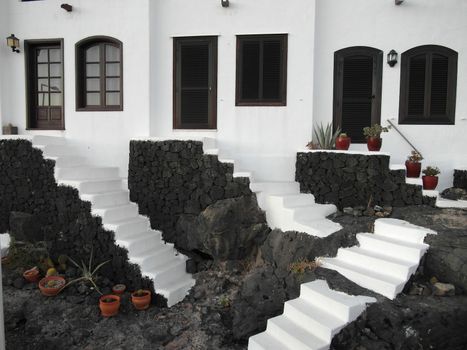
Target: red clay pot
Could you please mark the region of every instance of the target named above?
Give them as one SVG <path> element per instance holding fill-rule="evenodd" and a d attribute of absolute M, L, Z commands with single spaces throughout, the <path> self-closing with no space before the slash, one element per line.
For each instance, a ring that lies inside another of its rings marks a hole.
<path fill-rule="evenodd" d="M 438 176 L 422 176 L 423 185 L 423 189 L 426 190 L 433 190 L 437 187 L 438 183 Z"/>
<path fill-rule="evenodd" d="M 349 137 L 343 137 L 339 136 L 336 140 L 335 144 L 336 150 L 348 150 L 351 143 L 351 138 Z"/>
<path fill-rule="evenodd" d="M 119 310 L 120 304 L 120 297 L 116 295 L 104 295 L 100 297 L 99 302 L 99 307 L 101 311 L 102 316 L 107 317 L 111 317 L 117 315 Z M 113 301 L 108 301 L 106 300 L 111 300 Z"/>
<path fill-rule="evenodd" d="M 382 144 L 382 139 L 379 137 L 368 137 L 367 140 L 367 146 L 369 151 L 380 151 Z"/>
<path fill-rule="evenodd" d="M 117 284 L 112 287 L 112 292 L 115 294 L 119 295 L 124 293 L 126 289 L 126 286 L 123 284 Z"/>
<path fill-rule="evenodd" d="M 421 172 L 421 163 L 419 162 L 412 162 L 408 160 L 405 162 L 406 170 L 406 176 L 409 178 L 417 178 L 420 176 Z"/>
<path fill-rule="evenodd" d="M 34 267 L 34 268 L 27 270 L 23 273 L 23 277 L 29 282 L 31 283 L 35 283 L 39 281 L 40 277 L 40 272 L 38 268 L 36 267 Z"/>
<path fill-rule="evenodd" d="M 150 304 L 151 300 L 151 292 L 148 290 L 143 290 L 144 294 L 143 296 L 137 296 L 136 294 L 137 292 L 132 293 L 131 298 L 133 304 L 137 310 L 144 310 L 148 308 Z"/>
<path fill-rule="evenodd" d="M 63 277 L 57 276 L 47 276 L 39 281 L 39 288 L 41 292 L 44 296 L 54 296 L 58 294 L 63 288 L 65 285 L 65 280 Z M 59 286 L 51 288 L 52 287 L 46 287 L 46 283 L 50 281 L 57 281 L 58 284 L 59 282 Z"/>

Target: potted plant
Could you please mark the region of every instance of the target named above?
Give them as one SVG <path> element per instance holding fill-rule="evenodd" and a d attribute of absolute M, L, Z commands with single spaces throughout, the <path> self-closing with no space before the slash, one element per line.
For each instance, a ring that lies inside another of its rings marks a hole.
<path fill-rule="evenodd" d="M 117 284 L 112 287 L 113 294 L 114 293 L 118 295 L 124 293 L 126 289 L 126 285 L 124 284 Z"/>
<path fill-rule="evenodd" d="M 428 190 L 433 190 L 437 187 L 438 181 L 438 176 L 436 176 L 440 174 L 440 171 L 438 167 L 427 166 L 423 171 L 424 176 L 422 176 L 423 185 L 423 189 Z"/>
<path fill-rule="evenodd" d="M 116 295 L 104 295 L 99 298 L 99 307 L 101 311 L 102 316 L 107 317 L 115 316 L 118 313 L 120 305 L 120 297 Z"/>
<path fill-rule="evenodd" d="M 374 125 L 370 127 L 366 127 L 363 129 L 363 133 L 367 140 L 367 146 L 369 151 L 380 151 L 382 144 L 381 133 L 385 132 L 389 132 L 390 126 L 386 127 L 382 127 L 382 126 L 378 124 L 374 124 Z"/>
<path fill-rule="evenodd" d="M 325 126 L 322 124 L 314 126 L 313 132 L 314 134 L 313 141 L 307 144 L 307 148 L 311 149 L 315 149 L 330 150 L 334 148 L 337 137 L 341 132 L 341 130 L 338 126 L 333 133 L 333 125 L 330 123 Z"/>
<path fill-rule="evenodd" d="M 417 178 L 420 176 L 421 170 L 421 160 L 423 160 L 423 158 L 420 153 L 416 151 L 412 151 L 410 156 L 408 158 L 405 163 L 406 169 L 406 176 L 409 178 Z"/>
<path fill-rule="evenodd" d="M 348 150 L 351 142 L 351 138 L 349 137 L 348 137 L 346 133 L 341 133 L 337 138 L 335 144 L 336 150 Z"/>
<path fill-rule="evenodd" d="M 151 292 L 148 290 L 143 290 L 141 289 L 134 292 L 131 295 L 131 299 L 133 304 L 137 310 L 144 310 L 148 308 L 151 301 Z"/>
<path fill-rule="evenodd" d="M 54 296 L 58 294 L 63 288 L 65 285 L 65 280 L 63 277 L 59 276 L 47 276 L 39 281 L 39 288 L 41 292 L 44 296 Z"/>
<path fill-rule="evenodd" d="M 34 266 L 34 267 L 28 270 L 27 270 L 23 273 L 23 277 L 29 282 L 32 283 L 36 283 L 40 278 L 40 272 L 37 266 Z"/>

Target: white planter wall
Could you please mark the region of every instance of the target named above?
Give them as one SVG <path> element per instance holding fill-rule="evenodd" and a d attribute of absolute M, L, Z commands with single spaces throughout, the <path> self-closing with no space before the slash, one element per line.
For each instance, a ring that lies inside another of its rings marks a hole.
<path fill-rule="evenodd" d="M 323 123 L 332 121 L 333 101 L 333 71 L 334 51 L 351 46 L 371 46 L 384 51 L 382 103 L 381 118 L 384 125 L 387 118 L 395 118 L 394 123 L 398 123 L 400 77 L 400 54 L 416 46 L 431 44 L 446 46 L 458 52 L 458 70 L 456 120 L 455 125 L 402 125 L 398 128 L 409 138 L 425 157 L 424 165 L 433 164 L 439 166 L 443 172 L 440 181 L 439 189 L 452 186 L 452 168 L 457 165 L 467 164 L 466 142 L 467 125 L 467 43 L 465 39 L 467 35 L 467 2 L 463 0 L 406 0 L 401 6 L 395 6 L 392 0 L 381 1 L 365 0 L 317 0 L 316 40 L 315 55 L 314 120 Z M 410 152 L 410 148 L 394 130 L 387 134 L 383 134 L 383 151 L 391 153 L 392 162 L 403 163 Z M 386 54 L 393 48 L 399 53 L 399 63 L 392 69 L 386 62 Z M 352 145 L 350 149 L 365 149 L 367 145 Z"/>

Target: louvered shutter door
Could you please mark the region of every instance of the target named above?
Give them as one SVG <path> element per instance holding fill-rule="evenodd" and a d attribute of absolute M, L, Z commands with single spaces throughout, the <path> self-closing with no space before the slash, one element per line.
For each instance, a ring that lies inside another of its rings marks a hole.
<path fill-rule="evenodd" d="M 248 41 L 243 42 L 243 46 L 242 50 L 243 55 L 242 70 L 242 81 L 243 83 L 241 89 L 242 99 L 249 100 L 255 100 L 260 98 L 259 93 L 260 61 L 260 42 L 256 40 L 254 41 L 246 40 Z"/>
<path fill-rule="evenodd" d="M 411 118 L 423 118 L 424 114 L 425 103 L 426 65 L 426 55 L 421 55 L 410 58 L 410 64 L 409 75 L 407 115 Z"/>
<path fill-rule="evenodd" d="M 363 128 L 372 125 L 373 65 L 373 58 L 368 56 L 349 56 L 344 58 L 343 71 L 342 112 L 342 122 L 341 129 L 351 137 L 353 142 L 362 142 L 365 140 L 363 134 Z"/>
<path fill-rule="evenodd" d="M 448 77 L 449 59 L 448 57 L 436 54 L 433 54 L 432 59 L 432 70 L 431 93 L 431 111 L 430 115 L 436 117 L 445 117 L 447 114 L 448 83 Z"/>
<path fill-rule="evenodd" d="M 183 125 L 208 125 L 209 107 L 209 43 L 201 44 L 192 45 L 188 44 L 183 44 L 181 48 L 181 84 L 180 88 L 181 98 L 181 121 Z"/>
<path fill-rule="evenodd" d="M 262 98 L 265 100 L 271 99 L 276 100 L 280 98 L 281 76 L 282 57 L 281 50 L 281 42 L 277 40 L 268 40 L 264 42 L 263 49 L 263 94 Z"/>

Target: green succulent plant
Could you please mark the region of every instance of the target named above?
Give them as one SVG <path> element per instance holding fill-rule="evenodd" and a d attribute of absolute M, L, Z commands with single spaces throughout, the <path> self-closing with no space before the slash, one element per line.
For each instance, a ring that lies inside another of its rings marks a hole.
<path fill-rule="evenodd" d="M 335 142 L 337 138 L 341 132 L 341 128 L 337 127 L 333 133 L 333 127 L 331 123 L 329 123 L 324 127 L 322 123 L 314 127 L 314 140 L 321 150 L 322 149 L 329 150 L 334 148 Z"/>

